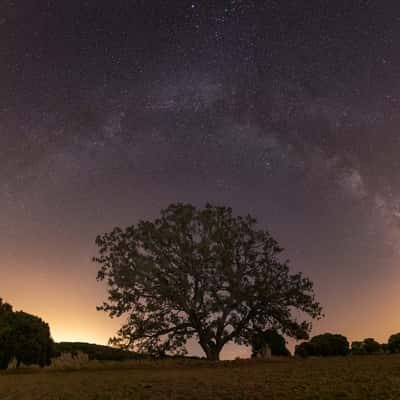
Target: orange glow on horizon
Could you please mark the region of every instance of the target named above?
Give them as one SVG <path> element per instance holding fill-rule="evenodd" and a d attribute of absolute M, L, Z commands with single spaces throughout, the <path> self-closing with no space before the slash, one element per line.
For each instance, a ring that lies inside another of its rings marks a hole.
<path fill-rule="evenodd" d="M 66 275 L 65 277 L 50 276 L 46 279 L 37 279 L 34 268 L 24 270 L 26 278 L 23 283 L 18 275 L 10 276 L 6 285 L 5 281 L 0 282 L 1 297 L 12 305 L 15 310 L 22 310 L 38 316 L 49 323 L 52 335 L 55 341 L 77 341 L 107 345 L 109 338 L 115 335 L 122 322 L 117 319 L 110 319 L 106 313 L 96 310 L 96 306 L 106 298 L 105 287 L 98 285 L 89 289 L 84 285 L 95 279 L 92 265 L 86 268 L 80 282 L 76 282 L 75 277 Z M 357 290 L 349 290 L 339 284 L 335 287 L 334 282 L 325 283 L 326 287 L 316 283 L 317 296 L 324 306 L 325 318 L 314 322 L 312 335 L 327 332 L 344 334 L 350 341 L 372 337 L 381 342 L 386 342 L 391 334 L 400 332 L 400 319 L 397 312 L 400 305 L 400 280 L 393 276 L 389 284 L 387 278 L 371 283 L 369 279 L 361 281 Z M 237 356 L 246 357 L 251 353 L 249 349 L 230 344 L 223 350 L 222 358 L 231 359 Z M 190 343 L 189 350 L 190 354 L 203 355 L 197 343 Z M 293 351 L 294 342 L 289 340 L 289 347 Z M 19 286 L 19 291 L 12 289 Z"/>

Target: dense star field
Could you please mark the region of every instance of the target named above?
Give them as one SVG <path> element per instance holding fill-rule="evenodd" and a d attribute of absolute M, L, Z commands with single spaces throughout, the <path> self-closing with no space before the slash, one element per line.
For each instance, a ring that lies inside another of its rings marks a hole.
<path fill-rule="evenodd" d="M 59 1 L 29 0 L 22 3 L 4 0 L 0 4 L 1 91 L 0 96 L 0 295 L 16 307 L 41 316 L 50 324 L 55 340 L 81 340 L 105 343 L 119 325 L 94 309 L 104 297 L 104 290 L 95 280 L 96 270 L 92 262 L 95 236 L 118 225 L 127 226 L 142 218 L 151 218 L 172 201 L 190 202 L 201 207 L 207 202 L 232 206 L 237 214 L 250 213 L 277 238 L 294 270 L 303 270 L 313 281 L 326 317 L 315 324 L 314 334 L 328 330 L 341 332 L 353 340 L 368 336 L 383 340 L 399 329 L 400 189 L 400 144 L 398 130 L 400 123 L 400 57 L 397 46 L 400 35 L 400 10 L 396 2 L 358 1 L 262 1 Z M 247 352 L 230 346 L 225 353 L 226 358 Z"/>

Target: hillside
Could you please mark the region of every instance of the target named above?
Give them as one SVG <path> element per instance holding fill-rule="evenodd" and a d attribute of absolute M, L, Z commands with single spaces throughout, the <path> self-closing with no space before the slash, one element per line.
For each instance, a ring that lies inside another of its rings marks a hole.
<path fill-rule="evenodd" d="M 111 361 L 121 361 L 139 359 L 143 358 L 146 356 L 133 352 L 119 349 L 108 346 L 88 343 L 80 342 L 61 342 L 59 343 L 55 343 L 55 355 L 58 356 L 62 353 L 69 353 L 76 354 L 80 352 L 86 353 L 89 357 L 90 360 Z"/>

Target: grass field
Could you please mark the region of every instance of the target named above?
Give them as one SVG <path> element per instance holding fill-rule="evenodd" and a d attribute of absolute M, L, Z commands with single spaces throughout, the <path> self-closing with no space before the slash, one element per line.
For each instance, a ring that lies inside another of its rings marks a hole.
<path fill-rule="evenodd" d="M 250 361 L 242 360 L 230 362 L 211 363 L 199 361 L 132 362 L 118 363 L 94 363 L 81 370 L 32 370 L 10 371 L 0 374 L 0 400 L 24 399 L 28 400 L 60 399 L 64 400 L 83 399 L 179 399 L 183 400 L 198 399 L 272 399 L 280 400 L 292 399 L 323 400 L 340 399 L 381 400 L 400 399 L 400 356 L 366 356 L 340 358 L 299 360 L 295 359 L 280 359 L 268 361 Z"/>

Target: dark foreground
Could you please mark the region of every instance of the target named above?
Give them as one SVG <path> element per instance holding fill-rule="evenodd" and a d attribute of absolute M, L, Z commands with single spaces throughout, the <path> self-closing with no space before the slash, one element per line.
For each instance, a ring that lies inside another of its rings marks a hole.
<path fill-rule="evenodd" d="M 160 362 L 94 363 L 81 370 L 27 370 L 0 374 L 0 400 L 24 399 L 28 400 L 61 399 L 69 400 L 78 399 L 182 399 L 259 399 L 294 400 L 298 399 L 317 400 L 345 399 L 376 400 L 400 399 L 400 356 L 367 356 L 340 358 L 297 360 L 293 359 L 265 361 L 242 361 L 211 363 L 196 361 L 170 361 Z"/>

